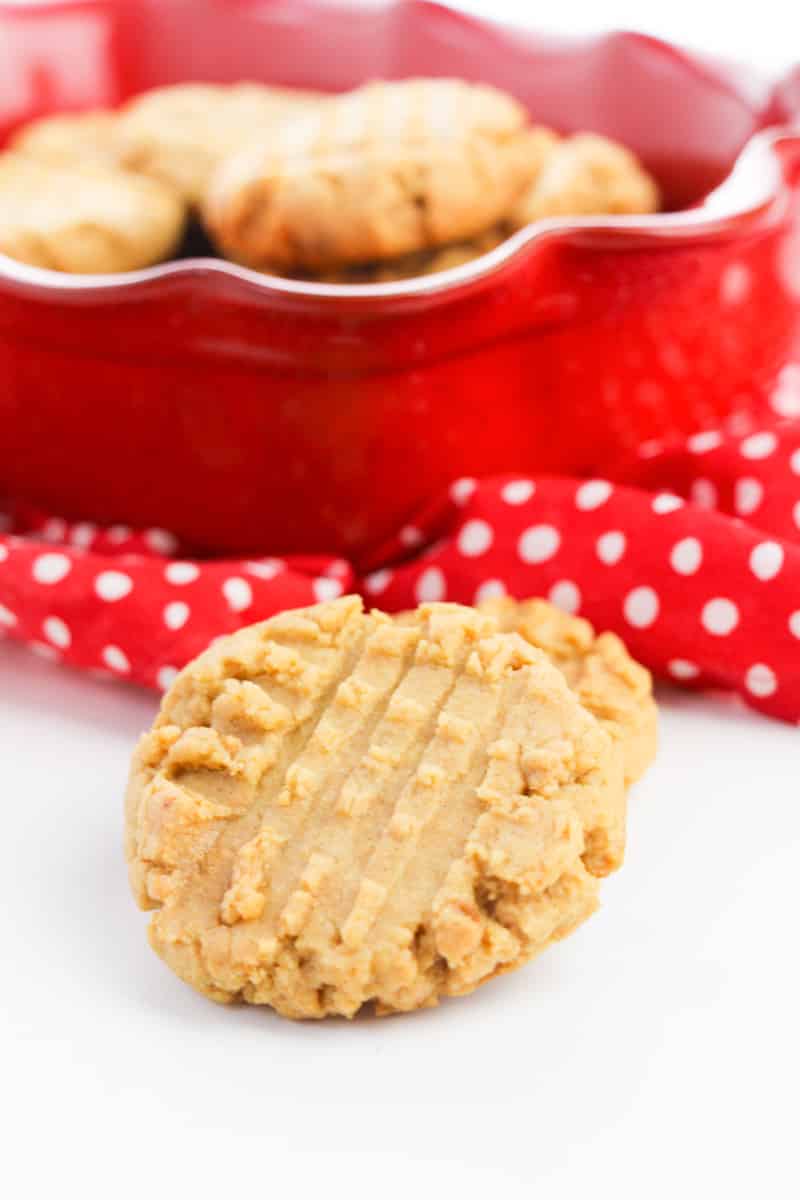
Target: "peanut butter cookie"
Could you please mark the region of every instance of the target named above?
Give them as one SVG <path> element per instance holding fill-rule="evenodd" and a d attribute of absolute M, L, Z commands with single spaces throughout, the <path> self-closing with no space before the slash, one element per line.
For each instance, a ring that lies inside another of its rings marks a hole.
<path fill-rule="evenodd" d="M 329 271 L 355 263 L 382 261 L 472 238 L 498 224 L 533 177 L 536 165 L 525 111 L 514 99 L 492 88 L 451 80 L 411 80 L 400 83 L 374 83 L 333 101 L 225 160 L 212 180 L 204 212 L 206 226 L 224 254 L 253 267 L 289 271 Z"/>
<path fill-rule="evenodd" d="M 639 778 L 653 761 L 657 747 L 657 709 L 652 693 L 652 680 L 649 672 L 630 657 L 622 641 L 612 632 L 596 636 L 589 621 L 568 614 L 540 599 L 517 602 L 507 597 L 484 601 L 479 610 L 493 616 L 504 631 L 513 631 L 544 652 L 561 671 L 583 706 L 593 713 L 623 750 L 626 783 L 630 784 Z"/>
<path fill-rule="evenodd" d="M 279 88 L 252 83 L 229 85 L 188 83 L 154 89 L 134 98 L 120 112 L 117 129 L 125 166 L 169 183 L 177 189 L 192 206 L 199 205 L 205 194 L 209 179 L 220 160 L 254 138 L 268 134 L 276 124 L 316 106 L 323 97 L 321 93 Z"/>
<path fill-rule="evenodd" d="M 634 154 L 619 143 L 596 134 L 580 133 L 548 146 L 542 141 L 540 167 L 531 184 L 515 205 L 510 216 L 511 223 L 516 229 L 544 217 L 604 214 L 643 214 L 657 211 L 660 202 L 659 189 L 654 179 L 644 169 Z"/>
<path fill-rule="evenodd" d="M 22 127 L 9 142 L 10 148 L 56 165 L 73 166 L 94 163 L 113 167 L 124 165 L 125 147 L 119 132 L 119 122 L 116 114 L 109 110 L 93 110 L 85 112 L 59 114 L 34 121 Z"/>
<path fill-rule="evenodd" d="M 186 208 L 171 188 L 127 172 L 93 165 L 82 167 L 56 165 L 13 152 L 0 154 L 0 252 L 29 264 L 72 273 L 105 273 L 132 270 L 163 260 L 175 250 L 183 231 Z"/>
<path fill-rule="evenodd" d="M 345 599 L 286 613 L 220 640 L 180 674 L 134 757 L 127 798 L 126 849 L 133 891 L 143 908 L 158 908 L 150 927 L 151 944 L 179 976 L 215 1000 L 268 1004 L 287 1017 L 351 1016 L 371 1000 L 380 1012 L 416 1009 L 462 993 L 528 960 L 581 923 L 597 906 L 598 874 L 620 860 L 617 815 L 624 804 L 620 759 L 606 730 L 581 706 L 549 659 L 519 636 L 499 632 L 493 617 L 454 605 L 426 605 L 400 622 L 375 611 L 365 616 L 359 598 Z"/>

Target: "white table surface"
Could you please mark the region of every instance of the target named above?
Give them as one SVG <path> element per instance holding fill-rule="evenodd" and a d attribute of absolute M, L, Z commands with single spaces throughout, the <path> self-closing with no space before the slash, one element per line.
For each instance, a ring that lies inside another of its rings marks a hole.
<path fill-rule="evenodd" d="M 800 732 L 750 714 L 733 704 L 671 693 L 663 698 L 663 745 L 658 763 L 632 797 L 628 862 L 605 886 L 602 909 L 579 932 L 526 968 L 467 997 L 411 1017 L 292 1025 L 265 1011 L 216 1007 L 175 979 L 145 944 L 145 918 L 129 897 L 121 850 L 121 798 L 131 744 L 153 716 L 155 697 L 55 668 L 7 642 L 0 644 L 0 741 L 3 765 L 4 865 L 0 887 L 0 1058 L 6 1107 L 0 1177 L 17 1179 L 16 1197 L 60 1195 L 66 1180 L 80 1181 L 82 1197 L 172 1196 L 429 1197 L 445 1187 L 458 1196 L 542 1196 L 661 1197 L 795 1195 L 799 981 L 797 928 L 800 845 Z"/>
<path fill-rule="evenodd" d="M 632 796 L 628 864 L 605 885 L 603 909 L 576 934 L 528 967 L 463 1000 L 408 1018 L 294 1025 L 261 1011 L 218 1009 L 174 979 L 145 944 L 145 921 L 128 894 L 121 852 L 121 796 L 131 744 L 154 712 L 154 697 L 59 670 L 4 642 L 0 646 L 0 729 L 5 827 L 0 906 L 0 1043 L 4 1104 L 0 1181 L 3 1196 L 165 1197 L 430 1197 L 444 1190 L 455 1197 L 712 1197 L 796 1195 L 797 1078 L 800 1073 L 798 936 L 800 835 L 800 733 L 729 704 L 672 693 L 663 698 L 663 748 L 657 765 Z M 601 8 L 574 0 L 532 13 L 527 0 L 464 0 L 463 7 L 562 31 L 634 26 L 751 61 L 771 72 L 800 56 L 800 43 L 787 37 L 790 10 L 779 0 L 748 6 L 675 0 L 669 6 L 607 0 Z"/>

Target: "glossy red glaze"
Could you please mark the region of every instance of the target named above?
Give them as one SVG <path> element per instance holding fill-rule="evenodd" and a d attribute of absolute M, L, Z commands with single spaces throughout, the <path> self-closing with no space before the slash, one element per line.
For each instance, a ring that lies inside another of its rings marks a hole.
<path fill-rule="evenodd" d="M 647 218 L 555 221 L 533 227 L 479 262 L 421 281 L 357 289 L 274 281 L 228 264 L 196 258 L 122 277 L 67 277 L 0 261 L 0 488 L 75 517 L 170 527 L 202 551 L 335 551 L 361 560 L 437 491 L 459 476 L 511 471 L 594 472 L 629 445 L 728 420 L 753 421 L 768 403 L 777 372 L 800 353 L 800 156 L 796 139 L 753 133 L 798 111 L 796 78 L 772 88 L 635 34 L 564 43 L 485 25 L 435 5 L 411 2 L 370 8 L 297 0 L 119 0 L 89 0 L 18 10 L 0 6 L 0 131 L 43 111 L 113 103 L 146 86 L 188 78 L 248 78 L 341 90 L 375 75 L 450 74 L 496 82 L 518 95 L 538 118 L 566 130 L 590 127 L 618 137 L 637 150 L 660 178 L 671 206 L 690 210 Z M 733 181 L 724 181 L 748 141 Z"/>

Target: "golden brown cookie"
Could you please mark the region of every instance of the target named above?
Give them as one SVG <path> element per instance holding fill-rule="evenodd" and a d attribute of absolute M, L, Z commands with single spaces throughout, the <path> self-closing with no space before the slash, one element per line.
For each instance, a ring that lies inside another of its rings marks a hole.
<path fill-rule="evenodd" d="M 124 143 L 119 133 L 117 115 L 109 110 L 98 109 L 85 112 L 60 114 L 35 120 L 22 127 L 10 141 L 10 148 L 56 165 L 85 165 L 93 163 L 114 167 L 124 165 Z"/>
<path fill-rule="evenodd" d="M 126 804 L 126 850 L 133 890 L 143 908 L 158 908 L 150 927 L 151 944 L 179 976 L 215 1000 L 268 1004 L 290 1018 L 350 1015 L 372 1000 L 381 1012 L 413 1009 L 470 991 L 498 973 L 515 968 L 573 929 L 597 907 L 598 876 L 621 859 L 624 797 L 619 755 L 606 731 L 580 704 L 547 657 L 516 635 L 499 633 L 492 617 L 454 605 L 426 605 L 400 623 L 376 611 L 365 615 L 358 597 L 286 613 L 220 640 L 180 674 L 134 757 Z"/>
<path fill-rule="evenodd" d="M 224 255 L 261 269 L 327 271 L 352 264 L 387 260 L 473 238 L 502 219 L 535 172 L 525 111 L 514 99 L 492 88 L 451 80 L 412 80 L 367 85 L 283 126 L 277 135 L 255 143 L 224 161 L 212 181 L 204 211 L 205 223 Z"/>
<path fill-rule="evenodd" d="M 72 273 L 99 273 L 120 272 L 143 267 L 166 259 L 175 249 L 183 232 L 186 209 L 172 189 L 124 171 L 91 165 L 81 168 L 56 165 L 14 152 L 0 154 L 0 252 L 26 263 Z"/>
<path fill-rule="evenodd" d="M 125 166 L 172 184 L 192 206 L 199 205 L 205 194 L 209 178 L 220 160 L 252 139 L 269 133 L 275 125 L 318 104 L 323 94 L 250 83 L 227 85 L 189 83 L 153 89 L 134 98 L 120 111 L 118 128 Z"/>
<path fill-rule="evenodd" d="M 658 186 L 633 153 L 619 143 L 595 134 L 581 133 L 564 139 L 548 147 L 542 142 L 543 160 L 533 182 L 513 207 L 510 216 L 511 224 L 517 229 L 544 217 L 603 214 L 642 214 L 657 211 L 660 201 Z"/>
<path fill-rule="evenodd" d="M 517 602 L 507 597 L 484 601 L 479 610 L 493 616 L 503 630 L 516 632 L 545 653 L 561 671 L 582 704 L 600 721 L 623 750 L 626 783 L 630 784 L 639 778 L 653 761 L 657 748 L 657 709 L 652 692 L 652 679 L 649 671 L 630 657 L 622 641 L 612 632 L 596 636 L 589 621 L 565 613 L 546 601 L 538 599 Z"/>

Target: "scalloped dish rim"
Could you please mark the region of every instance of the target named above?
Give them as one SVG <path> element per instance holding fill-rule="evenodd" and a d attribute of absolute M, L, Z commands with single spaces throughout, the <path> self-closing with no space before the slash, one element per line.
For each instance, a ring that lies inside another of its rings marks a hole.
<path fill-rule="evenodd" d="M 728 175 L 697 206 L 678 211 L 638 216 L 604 215 L 540 219 L 511 235 L 493 249 L 465 263 L 432 274 L 379 283 L 330 283 L 294 280 L 251 269 L 221 257 L 194 257 L 175 260 L 132 271 L 103 274 L 74 274 L 25 264 L 0 253 L 0 283 L 22 284 L 28 290 L 65 293 L 130 292 L 161 280 L 215 274 L 246 286 L 247 291 L 255 295 L 327 301 L 409 298 L 449 293 L 486 278 L 546 241 L 601 236 L 606 243 L 629 244 L 700 241 L 728 234 L 737 224 L 755 222 L 782 198 L 782 173 L 777 147 L 784 140 L 800 137 L 800 128 L 778 124 L 755 132 L 744 145 Z M 42 4 L 39 13 L 73 7 L 76 0 L 54 0 Z M 650 38 L 663 47 L 679 54 L 691 65 L 691 57 L 662 39 Z"/>

